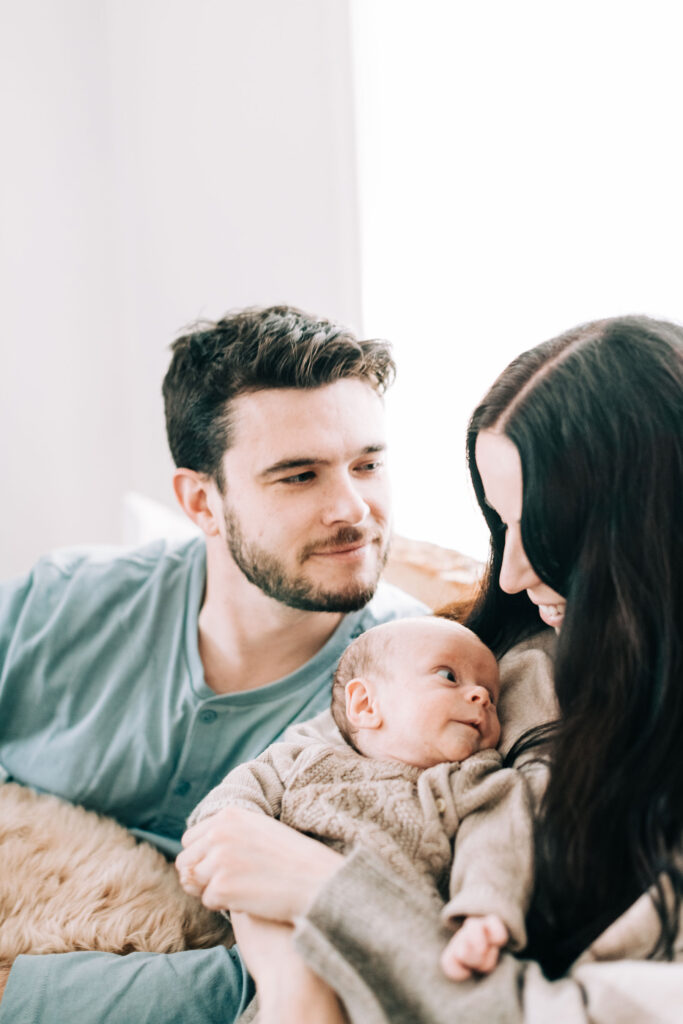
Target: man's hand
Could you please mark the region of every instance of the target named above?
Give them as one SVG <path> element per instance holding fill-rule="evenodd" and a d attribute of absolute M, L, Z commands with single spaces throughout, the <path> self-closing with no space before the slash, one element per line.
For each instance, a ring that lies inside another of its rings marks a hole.
<path fill-rule="evenodd" d="M 269 817 L 240 807 L 228 807 L 188 830 L 182 838 L 184 849 L 175 860 L 181 883 L 187 892 L 200 898 L 208 909 L 241 911 L 271 920 L 289 922 L 307 911 L 324 884 L 344 861 L 340 854 Z"/>
<path fill-rule="evenodd" d="M 441 957 L 441 967 L 447 977 L 455 981 L 461 981 L 469 978 L 475 973 L 489 973 L 497 964 L 501 948 L 509 941 L 508 929 L 497 915 L 491 914 L 483 917 L 469 917 L 449 941 Z"/>

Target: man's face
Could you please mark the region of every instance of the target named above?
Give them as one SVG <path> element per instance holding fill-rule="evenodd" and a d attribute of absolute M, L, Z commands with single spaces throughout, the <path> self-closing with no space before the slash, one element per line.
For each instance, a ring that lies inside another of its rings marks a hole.
<path fill-rule="evenodd" d="M 234 560 L 248 580 L 269 596 L 292 607 L 310 611 L 346 612 L 362 607 L 373 594 L 386 559 L 389 539 L 390 495 L 385 461 L 386 447 L 383 404 L 370 385 L 358 380 L 342 380 L 314 389 L 271 389 L 240 396 L 232 402 L 233 444 L 225 454 L 223 464 L 226 487 L 224 503 L 225 541 Z"/>

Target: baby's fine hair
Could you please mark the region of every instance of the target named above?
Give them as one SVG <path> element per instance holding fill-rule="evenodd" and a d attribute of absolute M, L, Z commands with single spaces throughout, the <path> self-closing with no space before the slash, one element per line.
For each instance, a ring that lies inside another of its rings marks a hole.
<path fill-rule="evenodd" d="M 355 740 L 357 732 L 349 722 L 346 713 L 346 684 L 354 678 L 380 675 L 385 677 L 385 661 L 389 651 L 390 642 L 389 635 L 385 636 L 383 626 L 376 626 L 356 638 L 344 652 L 338 664 L 333 680 L 332 689 L 331 710 L 333 718 L 344 740 L 357 751 Z"/>

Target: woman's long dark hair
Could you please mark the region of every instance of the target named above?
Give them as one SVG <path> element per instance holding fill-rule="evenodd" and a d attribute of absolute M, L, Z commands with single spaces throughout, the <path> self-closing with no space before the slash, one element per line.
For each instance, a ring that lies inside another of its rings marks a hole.
<path fill-rule="evenodd" d="M 551 775 L 537 831 L 536 899 L 529 918 L 530 953 L 540 959 L 549 974 L 557 975 L 642 892 L 667 872 L 673 884 L 674 905 L 659 888 L 657 904 L 662 926 L 658 950 L 671 955 L 683 887 L 683 876 L 675 863 L 683 834 L 683 327 L 639 316 L 589 323 L 521 355 L 503 372 L 472 416 L 468 432 L 468 459 L 475 492 L 492 534 L 487 579 L 467 623 L 499 654 L 543 626 L 526 594 L 505 595 L 498 586 L 504 543 L 503 526 L 486 502 L 475 458 L 475 442 L 482 429 L 503 433 L 518 447 L 523 478 L 522 542 L 529 561 L 542 581 L 567 600 L 556 656 L 555 683 L 561 716 L 549 742 Z"/>

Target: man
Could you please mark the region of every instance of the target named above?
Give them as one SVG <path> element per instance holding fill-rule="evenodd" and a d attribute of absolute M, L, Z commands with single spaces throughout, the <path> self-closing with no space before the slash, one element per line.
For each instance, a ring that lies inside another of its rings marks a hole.
<path fill-rule="evenodd" d="M 395 369 L 385 344 L 358 340 L 346 329 L 288 307 L 244 310 L 213 324 L 202 324 L 176 341 L 163 389 L 169 442 L 176 467 L 174 485 L 178 501 L 204 537 L 174 547 L 161 541 L 134 552 L 67 551 L 42 560 L 28 577 L 0 588 L 0 777 L 46 790 L 113 816 L 172 856 L 191 809 L 233 766 L 257 755 L 292 722 L 311 717 L 328 705 L 333 670 L 348 641 L 376 623 L 423 610 L 417 602 L 378 581 L 387 554 L 390 520 L 382 397 Z M 26 1022 L 231 1021 L 251 993 L 238 953 L 221 948 L 169 955 L 80 953 L 17 958 L 0 1005 L 0 1024 Z"/>

